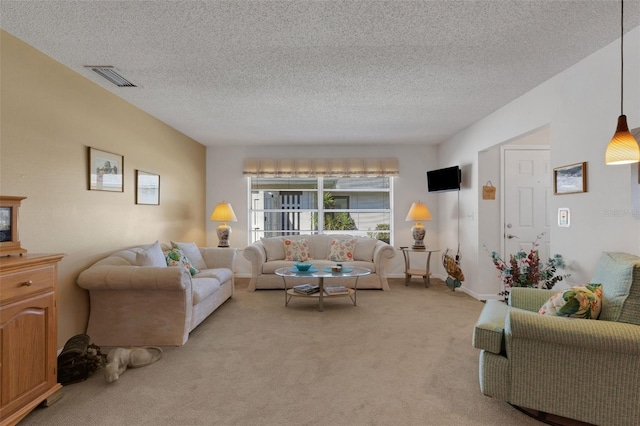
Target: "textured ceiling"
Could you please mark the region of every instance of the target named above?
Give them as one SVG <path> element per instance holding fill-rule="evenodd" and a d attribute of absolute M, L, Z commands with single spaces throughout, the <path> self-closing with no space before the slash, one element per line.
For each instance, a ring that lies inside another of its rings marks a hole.
<path fill-rule="evenodd" d="M 369 1 L 26 1 L 0 0 L 0 27 L 124 99 L 205 145 L 240 144 L 316 144 L 439 143 L 620 37 L 620 2 L 611 0 Z M 113 65 L 139 88 L 118 88 L 86 69 L 82 65 Z M 640 26 L 640 0 L 625 0 L 625 29 Z"/>

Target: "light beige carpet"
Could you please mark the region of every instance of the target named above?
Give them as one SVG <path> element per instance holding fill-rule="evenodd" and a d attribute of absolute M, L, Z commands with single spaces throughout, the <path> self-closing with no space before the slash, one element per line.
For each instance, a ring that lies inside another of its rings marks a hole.
<path fill-rule="evenodd" d="M 20 425 L 400 425 L 541 425 L 505 403 L 481 395 L 478 383 L 478 351 L 471 346 L 472 328 L 484 304 L 461 292 L 451 292 L 440 280 L 433 280 L 431 288 L 424 288 L 421 280 L 415 280 L 407 287 L 402 280 L 391 280 L 391 291 L 362 290 L 358 292 L 358 306 L 354 307 L 348 298 L 326 300 L 324 312 L 319 312 L 314 301 L 294 298 L 288 308 L 284 306 L 284 292 L 273 290 L 246 292 L 246 280 L 238 280 L 235 298 L 227 302 L 195 330 L 184 347 L 165 349 L 164 357 L 156 363 L 139 369 L 128 369 L 116 383 L 107 384 L 100 370 L 86 381 L 64 386 L 62 400 L 47 408 L 37 408 Z"/>

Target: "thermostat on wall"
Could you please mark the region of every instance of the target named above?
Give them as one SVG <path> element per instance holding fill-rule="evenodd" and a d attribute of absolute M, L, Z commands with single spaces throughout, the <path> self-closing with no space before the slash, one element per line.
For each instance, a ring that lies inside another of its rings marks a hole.
<path fill-rule="evenodd" d="M 569 227 L 570 225 L 570 209 L 568 208 L 559 208 L 558 211 L 558 226 L 561 227 Z"/>

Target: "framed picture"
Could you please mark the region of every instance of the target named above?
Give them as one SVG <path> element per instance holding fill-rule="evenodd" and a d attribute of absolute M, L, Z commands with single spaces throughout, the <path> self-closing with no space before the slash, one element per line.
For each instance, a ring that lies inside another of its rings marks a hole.
<path fill-rule="evenodd" d="M 587 192 L 587 162 L 583 162 L 564 166 L 553 169 L 554 188 L 554 194 L 559 195 L 566 194 Z"/>
<path fill-rule="evenodd" d="M 88 173 L 89 183 L 89 190 L 93 190 L 119 192 L 123 192 L 123 156 L 115 154 L 89 147 L 88 149 L 89 157 L 89 169 Z"/>
<path fill-rule="evenodd" d="M 136 170 L 136 204 L 149 205 L 159 205 L 160 187 L 160 177 L 159 175 L 146 172 L 140 170 Z"/>

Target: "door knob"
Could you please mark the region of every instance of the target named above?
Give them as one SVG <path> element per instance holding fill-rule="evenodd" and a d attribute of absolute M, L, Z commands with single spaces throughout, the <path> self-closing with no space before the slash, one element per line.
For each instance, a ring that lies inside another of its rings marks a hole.
<path fill-rule="evenodd" d="M 520 238 L 516 236 L 511 234 L 507 234 L 506 237 L 509 239 L 518 238 Z"/>

